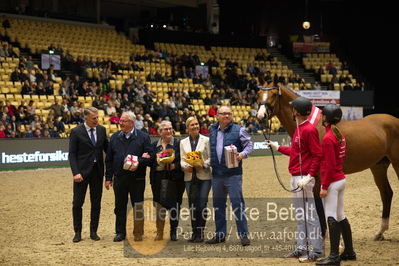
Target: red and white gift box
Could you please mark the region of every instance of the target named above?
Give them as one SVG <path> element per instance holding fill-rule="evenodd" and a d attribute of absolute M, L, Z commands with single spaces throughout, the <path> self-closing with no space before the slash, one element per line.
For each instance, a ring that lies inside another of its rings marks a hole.
<path fill-rule="evenodd" d="M 232 145 L 226 146 L 224 148 L 225 160 L 227 169 L 228 168 L 234 168 L 238 167 L 239 163 L 237 159 L 238 154 L 236 146 L 231 144 Z"/>
<path fill-rule="evenodd" d="M 134 171 L 136 170 L 139 164 L 138 159 L 138 157 L 134 155 L 127 155 L 124 161 L 123 169 L 125 170 Z"/>

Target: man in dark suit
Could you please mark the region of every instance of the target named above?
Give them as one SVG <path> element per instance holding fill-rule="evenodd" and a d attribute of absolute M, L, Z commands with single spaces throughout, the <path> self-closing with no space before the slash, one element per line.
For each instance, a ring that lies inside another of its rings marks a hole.
<path fill-rule="evenodd" d="M 90 238 L 93 240 L 101 240 L 97 234 L 101 205 L 102 187 L 104 172 L 104 166 L 103 151 L 107 152 L 108 142 L 105 128 L 98 124 L 98 109 L 91 107 L 84 110 L 84 116 L 85 122 L 72 130 L 70 135 L 69 150 L 69 158 L 70 166 L 72 171 L 74 184 L 73 189 L 73 222 L 75 234 L 72 242 L 77 242 L 81 241 L 82 220 L 82 207 L 84 203 L 87 187 L 90 186 L 91 213 L 90 232 Z"/>
<path fill-rule="evenodd" d="M 123 241 L 126 237 L 126 222 L 128 195 L 130 194 L 131 203 L 133 207 L 134 227 L 133 233 L 135 241 L 142 241 L 142 237 L 144 232 L 144 224 L 143 207 L 145 183 L 146 166 L 150 165 L 150 161 L 151 144 L 149 135 L 139 130 L 135 129 L 135 122 L 136 118 L 133 112 L 129 111 L 123 113 L 119 121 L 121 130 L 114 133 L 111 137 L 106 158 L 106 177 L 105 186 L 107 190 L 113 184 L 115 199 L 115 207 L 114 212 L 116 216 L 116 235 L 113 242 Z M 123 170 L 124 161 L 127 155 L 134 155 L 138 157 L 138 167 L 133 171 Z"/>

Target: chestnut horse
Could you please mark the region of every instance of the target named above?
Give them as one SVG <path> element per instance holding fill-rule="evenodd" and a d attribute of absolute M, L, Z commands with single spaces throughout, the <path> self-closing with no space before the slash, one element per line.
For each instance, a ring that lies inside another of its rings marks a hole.
<path fill-rule="evenodd" d="M 393 197 L 393 192 L 388 180 L 387 172 L 390 162 L 399 178 L 399 119 L 387 114 L 374 114 L 357 121 L 341 121 L 338 125 L 346 139 L 347 147 L 347 151 L 343 169 L 345 174 L 349 174 L 361 171 L 370 168 L 377 186 L 380 192 L 383 206 L 381 228 L 373 240 L 384 240 L 383 233 L 388 229 L 392 197 Z M 293 135 L 296 125 L 292 115 L 292 107 L 288 103 L 299 96 L 294 91 L 283 86 L 271 83 L 259 91 L 258 98 L 260 105 L 257 116 L 260 121 L 265 117 L 268 119 L 276 115 L 290 136 Z M 322 125 L 322 119 L 319 119 L 316 126 L 319 132 L 321 141 L 325 134 L 325 130 Z"/>

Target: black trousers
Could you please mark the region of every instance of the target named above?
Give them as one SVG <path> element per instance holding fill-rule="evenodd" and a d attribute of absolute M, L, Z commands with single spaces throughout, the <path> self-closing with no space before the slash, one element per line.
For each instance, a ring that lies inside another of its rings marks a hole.
<path fill-rule="evenodd" d="M 118 176 L 114 178 L 114 182 L 113 186 L 115 198 L 115 207 L 114 212 L 116 216 L 116 222 L 115 226 L 116 234 L 121 234 L 126 235 L 126 224 L 127 212 L 128 196 L 130 195 L 131 204 L 134 208 L 135 203 L 142 202 L 144 201 L 145 180 L 144 178 L 136 180 L 130 176 Z"/>
<path fill-rule="evenodd" d="M 95 163 L 91 172 L 82 182 L 74 182 L 73 189 L 73 206 L 72 210 L 73 216 L 73 224 L 75 232 L 82 232 L 82 207 L 84 203 L 87 190 L 88 186 L 90 187 L 91 215 L 90 226 L 90 232 L 97 232 L 99 221 L 101 206 L 101 202 L 103 185 L 103 177 L 99 175 L 98 165 L 99 164 Z"/>

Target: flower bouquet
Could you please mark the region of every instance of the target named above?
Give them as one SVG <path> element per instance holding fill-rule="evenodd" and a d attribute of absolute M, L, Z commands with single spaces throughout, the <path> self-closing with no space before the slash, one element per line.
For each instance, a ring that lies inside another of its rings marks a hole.
<path fill-rule="evenodd" d="M 170 164 L 174 161 L 175 157 L 175 151 L 172 149 L 165 149 L 167 150 L 163 150 L 157 153 L 157 160 L 158 164 Z"/>
<path fill-rule="evenodd" d="M 189 164 L 193 167 L 203 167 L 204 165 L 204 161 L 202 155 L 203 154 L 199 151 L 194 151 L 186 153 L 184 157 L 183 158 L 184 161 Z"/>

